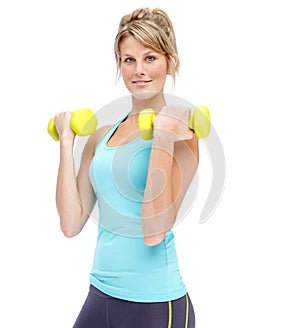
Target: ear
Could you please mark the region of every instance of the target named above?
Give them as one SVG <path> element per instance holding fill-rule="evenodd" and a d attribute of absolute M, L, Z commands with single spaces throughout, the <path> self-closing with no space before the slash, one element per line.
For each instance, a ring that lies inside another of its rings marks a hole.
<path fill-rule="evenodd" d="M 169 63 L 168 61 L 168 69 L 167 74 L 172 74 L 172 70 L 171 68 L 170 61 L 171 61 L 172 62 L 172 66 L 173 66 L 175 70 L 178 64 L 178 56 L 175 54 L 172 55 L 170 55 L 170 59 Z"/>

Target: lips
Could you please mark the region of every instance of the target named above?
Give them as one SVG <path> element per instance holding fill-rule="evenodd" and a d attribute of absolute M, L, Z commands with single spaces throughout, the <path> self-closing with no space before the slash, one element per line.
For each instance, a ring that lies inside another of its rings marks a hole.
<path fill-rule="evenodd" d="M 131 82 L 135 84 L 138 85 L 145 85 L 152 81 L 153 80 L 138 80 Z"/>

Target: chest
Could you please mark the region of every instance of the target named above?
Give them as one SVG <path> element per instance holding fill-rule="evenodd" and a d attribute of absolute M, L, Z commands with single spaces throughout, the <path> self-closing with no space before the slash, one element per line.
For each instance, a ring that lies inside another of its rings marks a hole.
<path fill-rule="evenodd" d="M 115 130 L 113 134 L 103 140 L 97 148 L 91 167 L 91 176 L 95 190 L 100 191 L 105 194 L 115 192 L 123 197 L 136 201 L 144 191 L 148 171 L 148 167 L 152 144 L 151 140 L 144 141 L 140 136 L 139 131 L 126 135 L 124 127 L 117 131 Z"/>
<path fill-rule="evenodd" d="M 125 145 L 130 143 L 140 137 L 140 133 L 138 129 L 138 123 L 134 121 L 135 122 L 130 122 L 124 121 L 126 122 L 122 122 L 110 137 L 107 142 L 107 146 L 110 147 L 117 147 Z"/>

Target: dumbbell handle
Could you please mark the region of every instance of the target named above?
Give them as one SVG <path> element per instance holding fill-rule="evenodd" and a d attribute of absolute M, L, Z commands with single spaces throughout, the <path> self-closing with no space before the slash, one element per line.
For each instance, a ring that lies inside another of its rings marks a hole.
<path fill-rule="evenodd" d="M 210 114 L 208 108 L 203 106 L 199 106 L 195 108 L 195 109 L 192 115 L 190 115 L 188 124 L 190 129 L 194 131 L 197 138 L 204 138 L 208 136 L 210 129 Z M 141 133 L 142 138 L 146 140 L 152 139 L 153 135 L 153 129 L 155 117 L 155 112 L 152 108 L 148 108 L 141 111 L 139 115 L 138 122 L 139 129 Z"/>
<path fill-rule="evenodd" d="M 70 126 L 73 131 L 78 135 L 80 136 L 84 136 L 89 135 L 94 133 L 97 127 L 97 119 L 93 112 L 88 108 L 84 108 L 73 111 L 72 113 L 70 121 Z M 50 135 L 55 141 L 59 141 L 59 135 L 56 128 L 54 121 L 54 120 L 53 116 L 49 121 L 47 130 Z"/>

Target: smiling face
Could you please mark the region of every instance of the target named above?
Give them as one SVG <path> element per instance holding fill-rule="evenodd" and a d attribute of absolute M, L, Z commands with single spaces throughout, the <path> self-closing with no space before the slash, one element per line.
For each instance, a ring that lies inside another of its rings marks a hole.
<path fill-rule="evenodd" d="M 133 36 L 128 36 L 123 38 L 120 44 L 120 70 L 125 84 L 127 88 L 132 94 L 144 92 L 159 92 L 163 91 L 164 86 L 168 72 L 168 68 L 166 56 L 150 48 L 146 47 Z"/>

